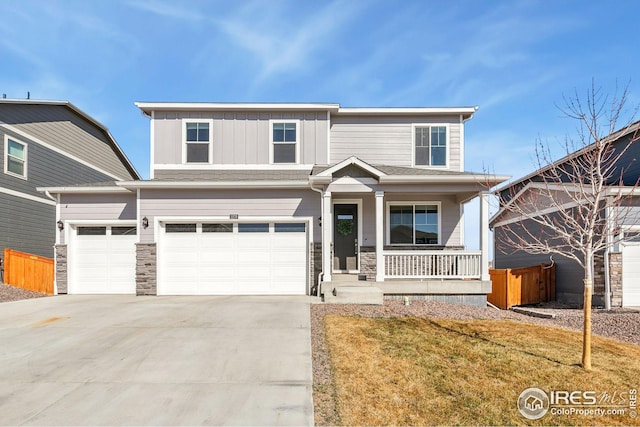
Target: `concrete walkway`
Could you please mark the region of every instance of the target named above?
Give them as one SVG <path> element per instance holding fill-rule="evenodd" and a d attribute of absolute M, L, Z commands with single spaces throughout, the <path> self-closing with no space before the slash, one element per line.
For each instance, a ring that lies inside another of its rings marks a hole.
<path fill-rule="evenodd" d="M 147 297 L 123 296 L 59 296 L 0 304 L 0 425 L 313 425 L 313 418 L 309 301 L 306 297 Z"/>

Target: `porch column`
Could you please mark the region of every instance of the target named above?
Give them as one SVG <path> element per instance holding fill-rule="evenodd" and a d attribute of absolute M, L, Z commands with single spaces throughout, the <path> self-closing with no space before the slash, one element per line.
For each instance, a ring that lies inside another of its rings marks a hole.
<path fill-rule="evenodd" d="M 323 282 L 331 282 L 332 278 L 331 276 L 332 268 L 331 252 L 332 242 L 332 231 L 333 227 L 332 223 L 331 198 L 331 191 L 324 191 L 322 197 L 322 260 Z"/>
<path fill-rule="evenodd" d="M 480 239 L 481 261 L 481 280 L 486 281 L 490 280 L 489 271 L 489 234 L 488 236 L 489 228 L 489 193 L 480 193 L 479 203 L 480 209 Z"/>
<path fill-rule="evenodd" d="M 385 269 L 383 252 L 384 248 L 384 206 L 383 202 L 384 196 L 384 191 L 376 191 L 375 196 L 376 206 L 375 210 L 376 224 L 376 242 L 375 246 L 376 250 L 376 282 L 383 282 Z"/>

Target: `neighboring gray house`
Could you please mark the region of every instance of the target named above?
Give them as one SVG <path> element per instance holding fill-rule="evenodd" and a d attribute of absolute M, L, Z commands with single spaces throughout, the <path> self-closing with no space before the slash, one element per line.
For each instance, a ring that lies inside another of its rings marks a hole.
<path fill-rule="evenodd" d="M 46 257 L 54 257 L 56 210 L 56 197 L 37 191 L 37 187 L 74 185 L 82 183 L 108 181 L 130 181 L 139 179 L 139 175 L 104 126 L 67 101 L 48 101 L 17 99 L 0 99 L 0 212 L 0 258 L 6 247 Z"/>
<path fill-rule="evenodd" d="M 640 241 L 627 241 L 595 257 L 595 266 L 593 303 L 597 306 L 605 305 L 606 289 L 610 289 L 609 295 L 612 306 L 640 306 Z M 492 218 L 490 224 L 494 232 L 495 253 L 495 269 L 522 267 L 548 263 L 550 259 L 549 255 L 534 255 L 521 251 L 515 251 L 506 244 L 505 233 L 508 227 L 523 236 L 526 234 L 517 227 L 524 227 L 531 229 L 534 225 L 530 219 L 524 221 L 502 207 Z M 628 147 L 616 166 L 614 177 L 609 184 L 611 192 L 625 191 L 632 196 L 640 177 L 640 143 L 636 140 L 640 127 L 640 120 L 620 131 L 615 132 L 607 137 L 613 144 L 614 151 Z M 571 304 L 582 304 L 584 271 L 575 260 L 553 254 L 553 260 L 556 266 L 556 297 L 558 301 Z M 525 200 L 540 183 L 544 168 L 510 183 L 497 191 L 502 204 L 522 198 Z M 635 214 L 640 206 L 640 197 L 632 197 L 630 201 L 629 210 L 625 212 L 625 223 L 615 223 L 616 214 L 611 207 L 603 208 L 612 210 L 606 217 L 611 218 L 610 227 L 620 233 L 632 233 L 633 237 L 640 229 L 640 216 Z M 581 155 L 586 150 L 580 150 L 557 161 L 554 165 L 560 167 L 568 161 Z M 550 215 L 549 206 L 539 206 L 540 210 Z M 567 209 L 575 206 L 567 204 Z"/>
<path fill-rule="evenodd" d="M 389 295 L 419 295 L 425 298 L 483 304 L 490 289 L 488 270 L 488 232 L 487 187 L 507 180 L 464 171 L 464 127 L 477 108 L 343 108 L 336 104 L 136 103 L 150 121 L 151 179 L 78 187 L 43 188 L 59 198 L 59 218 L 65 229 L 57 236 L 57 292 L 62 293 L 118 293 L 164 295 L 187 294 L 323 294 L 329 299 L 333 291 L 360 277 Z M 481 251 L 464 250 L 464 203 L 481 196 L 479 216 L 482 224 Z"/>

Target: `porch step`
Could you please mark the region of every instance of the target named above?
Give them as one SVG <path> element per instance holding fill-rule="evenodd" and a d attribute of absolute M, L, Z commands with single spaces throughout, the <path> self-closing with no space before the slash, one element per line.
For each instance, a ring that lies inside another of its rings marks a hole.
<path fill-rule="evenodd" d="M 383 293 L 381 289 L 373 286 L 336 286 L 332 294 L 328 299 L 325 293 L 325 302 L 329 303 L 346 304 L 359 304 L 382 305 L 384 301 Z"/>

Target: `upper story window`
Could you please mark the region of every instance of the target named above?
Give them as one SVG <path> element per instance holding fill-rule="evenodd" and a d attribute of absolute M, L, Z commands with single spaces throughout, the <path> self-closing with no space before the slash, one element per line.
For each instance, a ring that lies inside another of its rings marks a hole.
<path fill-rule="evenodd" d="M 212 125 L 211 121 L 183 120 L 184 132 L 184 151 L 183 153 L 184 163 L 211 163 L 212 141 Z"/>
<path fill-rule="evenodd" d="M 417 203 L 397 202 L 399 203 L 389 203 L 387 212 L 388 222 L 388 241 L 390 245 L 436 245 L 440 244 L 440 208 L 439 203 L 430 202 Z"/>
<path fill-rule="evenodd" d="M 27 177 L 27 145 L 11 138 L 5 135 L 4 146 L 5 144 L 4 169 L 5 173 L 26 179 Z"/>
<path fill-rule="evenodd" d="M 271 163 L 276 164 L 294 164 L 298 163 L 299 140 L 299 121 L 284 120 L 282 121 L 271 121 Z"/>
<path fill-rule="evenodd" d="M 414 138 L 414 166 L 437 166 L 442 167 L 447 166 L 447 141 L 448 137 L 447 126 L 437 125 L 424 126 L 420 125 L 415 127 Z"/>

